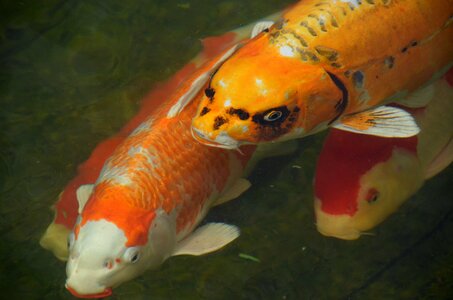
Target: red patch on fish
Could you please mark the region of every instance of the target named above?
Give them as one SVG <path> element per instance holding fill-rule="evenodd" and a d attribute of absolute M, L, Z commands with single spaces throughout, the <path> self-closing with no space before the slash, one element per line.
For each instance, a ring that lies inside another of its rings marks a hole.
<path fill-rule="evenodd" d="M 389 159 L 392 153 L 395 148 L 402 148 L 415 153 L 417 145 L 417 137 L 405 138 L 384 138 L 375 136 L 353 133 L 335 129 L 332 129 L 327 137 L 317 163 L 314 186 L 315 195 L 321 202 L 321 209 L 326 213 L 337 215 L 348 215 L 353 216 L 356 212 L 358 208 L 357 199 L 360 187 L 360 180 L 363 175 L 374 166 Z"/>

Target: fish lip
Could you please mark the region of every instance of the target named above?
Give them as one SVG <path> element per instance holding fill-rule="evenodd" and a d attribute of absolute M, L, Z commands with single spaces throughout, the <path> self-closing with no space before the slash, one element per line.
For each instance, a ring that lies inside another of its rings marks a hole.
<path fill-rule="evenodd" d="M 240 141 L 233 144 L 223 144 L 216 141 L 214 141 L 210 139 L 200 130 L 192 126 L 191 129 L 191 133 L 193 138 L 198 142 L 205 145 L 218 148 L 227 149 L 227 150 L 238 149 L 240 145 Z"/>
<path fill-rule="evenodd" d="M 66 283 L 65 287 L 72 295 L 78 298 L 100 298 L 107 297 L 111 295 L 112 295 L 112 288 L 107 288 L 102 292 L 94 294 L 79 294 L 76 290 L 72 288 L 67 284 Z"/>

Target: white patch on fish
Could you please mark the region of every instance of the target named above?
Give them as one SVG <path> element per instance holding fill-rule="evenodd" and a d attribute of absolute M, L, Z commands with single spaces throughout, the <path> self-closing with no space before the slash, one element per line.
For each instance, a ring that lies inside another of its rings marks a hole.
<path fill-rule="evenodd" d="M 295 57 L 295 55 L 294 50 L 289 46 L 285 45 L 281 47 L 280 47 L 279 51 L 280 55 L 284 56 L 285 57 Z"/>
<path fill-rule="evenodd" d="M 359 7 L 360 1 L 358 0 L 339 0 L 344 3 L 349 3 L 353 5 L 355 7 Z M 338 2 L 336 1 L 338 0 L 334 0 L 334 3 Z"/>
<path fill-rule="evenodd" d="M 231 99 L 227 99 L 224 103 L 224 107 L 230 107 L 231 105 Z"/>
<path fill-rule="evenodd" d="M 134 136 L 139 134 L 145 131 L 148 131 L 151 127 L 153 123 L 154 119 L 152 118 L 150 118 L 140 124 L 131 134 L 130 136 Z"/>
<path fill-rule="evenodd" d="M 221 87 L 226 88 L 227 86 L 227 85 L 223 80 L 222 78 L 221 81 L 220 79 L 218 83 Z"/>

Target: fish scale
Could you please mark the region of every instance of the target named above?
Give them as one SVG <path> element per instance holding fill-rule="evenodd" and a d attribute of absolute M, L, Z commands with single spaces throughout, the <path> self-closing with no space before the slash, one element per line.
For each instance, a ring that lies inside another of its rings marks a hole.
<path fill-rule="evenodd" d="M 191 115 L 195 112 L 196 104 L 192 104 L 178 118 L 170 119 L 162 118 L 155 120 L 151 127 L 127 138 L 114 152 L 106 168 L 102 173 L 94 191 L 90 205 L 84 215 L 84 219 L 89 219 L 90 208 L 94 209 L 97 198 L 107 197 L 107 195 L 121 193 L 122 197 L 114 196 L 109 197 L 112 206 L 120 207 L 123 202 L 127 202 L 138 208 L 149 210 L 155 210 L 162 207 L 168 214 L 178 208 L 177 232 L 193 224 L 210 195 L 221 192 L 227 183 L 230 170 L 224 167 L 229 165 L 229 156 L 226 150 L 208 148 L 196 142 L 188 129 L 190 127 Z M 118 185 L 114 175 L 104 178 L 112 166 L 125 168 L 132 185 Z M 137 147 L 148 150 L 144 153 L 136 153 L 131 156 L 130 150 Z M 149 156 L 155 157 L 156 166 L 151 166 L 147 160 Z"/>

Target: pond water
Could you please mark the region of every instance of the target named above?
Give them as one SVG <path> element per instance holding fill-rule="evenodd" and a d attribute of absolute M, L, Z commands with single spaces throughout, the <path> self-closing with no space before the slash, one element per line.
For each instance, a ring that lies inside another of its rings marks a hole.
<path fill-rule="evenodd" d="M 167 79 L 201 50 L 200 38 L 223 33 L 280 10 L 293 1 L 235 1 L 109 1 L 107 5 L 84 1 L 48 1 L 44 4 L 28 0 L 2 4 L 0 26 L 0 288 L 3 299 L 74 299 L 65 289 L 65 264 L 40 247 L 39 239 L 54 216 L 50 208 L 68 181 L 76 175 L 78 165 L 86 160 L 98 143 L 114 134 L 137 112 L 141 99 L 157 82 Z M 168 259 L 158 271 L 152 271 L 115 289 L 112 299 L 421 299 L 453 299 L 453 166 L 431 180 L 395 214 L 374 230 L 375 236 L 365 236 L 356 241 L 343 241 L 321 236 L 314 225 L 312 183 L 315 164 L 325 133 L 300 139 L 298 151 L 293 155 L 263 160 L 249 179 L 254 186 L 238 199 L 211 210 L 206 220 L 235 224 L 241 228 L 241 238 L 220 251 L 200 257 L 181 256 Z M 254 256 L 258 261 L 246 259 L 243 254 Z"/>

